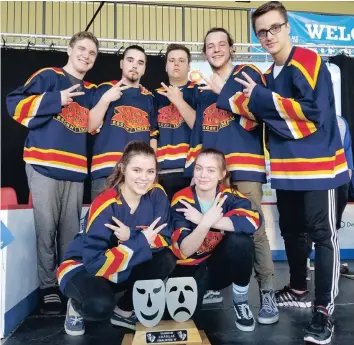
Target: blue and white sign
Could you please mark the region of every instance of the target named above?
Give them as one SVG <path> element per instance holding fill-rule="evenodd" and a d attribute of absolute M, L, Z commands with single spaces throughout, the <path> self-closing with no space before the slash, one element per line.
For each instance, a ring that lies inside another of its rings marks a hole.
<path fill-rule="evenodd" d="M 0 223 L 0 249 L 2 249 L 4 248 L 11 243 L 14 239 L 14 238 L 11 232 L 1 220 Z"/>
<path fill-rule="evenodd" d="M 354 16 L 334 15 L 327 15 L 297 12 L 288 12 L 288 17 L 291 30 L 290 35 L 292 43 L 298 45 L 304 45 L 308 44 L 315 45 L 348 46 L 354 46 Z M 259 43 L 259 42 L 251 26 L 251 43 Z M 331 54 L 332 52 L 325 48 L 318 48 L 318 52 Z M 347 53 L 354 54 L 354 48 L 342 49 Z"/>

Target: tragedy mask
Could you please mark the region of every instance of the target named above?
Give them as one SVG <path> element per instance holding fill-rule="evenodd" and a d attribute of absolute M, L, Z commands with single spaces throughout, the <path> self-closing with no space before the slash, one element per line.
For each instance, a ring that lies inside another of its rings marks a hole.
<path fill-rule="evenodd" d="M 167 279 L 166 287 L 166 301 L 168 310 L 170 315 L 175 321 L 182 322 L 186 321 L 191 318 L 195 310 L 197 303 L 197 285 L 195 279 L 192 277 L 179 277 Z"/>

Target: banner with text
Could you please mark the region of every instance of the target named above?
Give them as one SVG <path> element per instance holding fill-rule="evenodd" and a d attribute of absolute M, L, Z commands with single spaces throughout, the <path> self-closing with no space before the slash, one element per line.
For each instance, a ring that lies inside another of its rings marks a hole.
<path fill-rule="evenodd" d="M 289 23 L 291 28 L 290 35 L 292 43 L 298 45 L 314 44 L 319 45 L 344 46 L 351 46 L 351 48 L 343 49 L 343 52 L 354 54 L 354 16 L 332 15 L 327 15 L 307 13 L 297 12 L 288 12 Z M 330 49 L 318 47 L 317 52 L 324 54 L 331 54 L 335 52 Z M 260 43 L 255 35 L 251 25 L 251 43 Z"/>

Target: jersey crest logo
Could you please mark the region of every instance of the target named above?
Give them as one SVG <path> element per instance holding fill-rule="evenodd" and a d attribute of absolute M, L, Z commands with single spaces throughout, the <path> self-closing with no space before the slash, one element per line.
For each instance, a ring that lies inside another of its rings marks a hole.
<path fill-rule="evenodd" d="M 150 131 L 150 125 L 147 113 L 141 109 L 130 106 L 117 106 L 114 110 L 114 114 L 111 120 L 111 125 L 123 128 L 128 132 L 131 133 L 139 132 Z"/>
<path fill-rule="evenodd" d="M 230 122 L 234 120 L 232 113 L 225 110 L 219 109 L 216 107 L 216 103 L 214 103 L 208 107 L 204 110 L 203 127 L 203 131 L 216 132 L 223 128 L 229 126 Z"/>
<path fill-rule="evenodd" d="M 157 120 L 160 128 L 171 128 L 175 129 L 180 127 L 185 121 L 174 104 L 170 104 L 170 105 L 161 108 L 158 112 L 159 112 Z"/>
<path fill-rule="evenodd" d="M 75 133 L 83 133 L 87 132 L 89 113 L 88 109 L 81 106 L 77 102 L 73 102 L 62 108 L 62 112 L 55 116 L 54 119 L 60 122 L 68 129 Z"/>
<path fill-rule="evenodd" d="M 201 245 L 197 251 L 198 256 L 199 255 L 212 252 L 215 248 L 221 241 L 223 237 L 223 235 L 219 232 L 215 232 L 209 231 L 207 235 Z"/>

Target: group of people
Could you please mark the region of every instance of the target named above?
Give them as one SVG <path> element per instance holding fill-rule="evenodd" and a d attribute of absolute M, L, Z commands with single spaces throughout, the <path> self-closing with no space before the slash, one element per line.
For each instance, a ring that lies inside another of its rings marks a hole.
<path fill-rule="evenodd" d="M 263 75 L 254 65 L 232 65 L 233 39 L 224 28 L 212 28 L 205 34 L 203 52 L 214 73 L 202 85 L 188 80 L 191 57 L 188 47 L 178 44 L 168 45 L 165 57 L 169 85 L 164 84 L 152 93 L 139 83 L 146 69 L 147 57 L 143 48 L 136 45 L 126 48 L 120 61 L 122 80 L 106 82 L 97 86 L 83 80 L 85 75 L 94 65 L 98 50 L 98 40 L 90 32 L 81 32 L 74 35 L 69 43 L 67 64 L 61 68 L 44 68 L 33 74 L 24 85 L 6 96 L 9 113 L 16 121 L 29 128 L 24 151 L 28 181 L 33 200 L 41 297 L 41 313 L 56 314 L 62 310 L 62 292 L 68 299 L 65 329 L 69 335 L 84 335 L 84 320 L 100 320 L 109 318 L 112 324 L 135 330 L 136 319 L 132 301 L 133 284 L 138 280 L 188 276 L 195 277 L 198 289 L 198 311 L 208 290 L 219 290 L 231 285 L 237 329 L 251 332 L 255 327 L 255 320 L 248 304 L 248 288 L 253 269 L 259 286 L 261 304 L 257 317 L 260 324 L 273 324 L 279 320 L 279 305 L 310 307 L 312 303 L 306 286 L 306 273 L 309 235 L 316 247 L 315 300 L 312 319 L 305 332 L 304 340 L 319 344 L 328 343 L 332 337 L 334 300 L 338 293 L 339 249 L 336 220 L 341 216 L 337 200 L 338 188 L 348 184 L 353 164 L 345 155 L 337 122 L 331 78 L 326 65 L 314 51 L 292 46 L 286 9 L 280 2 L 272 1 L 262 5 L 252 13 L 253 29 L 262 46 L 274 58 L 274 63 Z M 290 284 L 275 292 L 273 260 L 261 210 L 262 184 L 266 182 L 264 151 L 269 149 L 272 187 L 276 190 L 280 225 L 290 269 Z M 80 221 L 84 181 L 88 174 L 86 134 L 95 135 L 90 169 L 92 202 L 80 232 Z M 125 291 L 116 304 L 114 294 L 119 291 Z"/>

